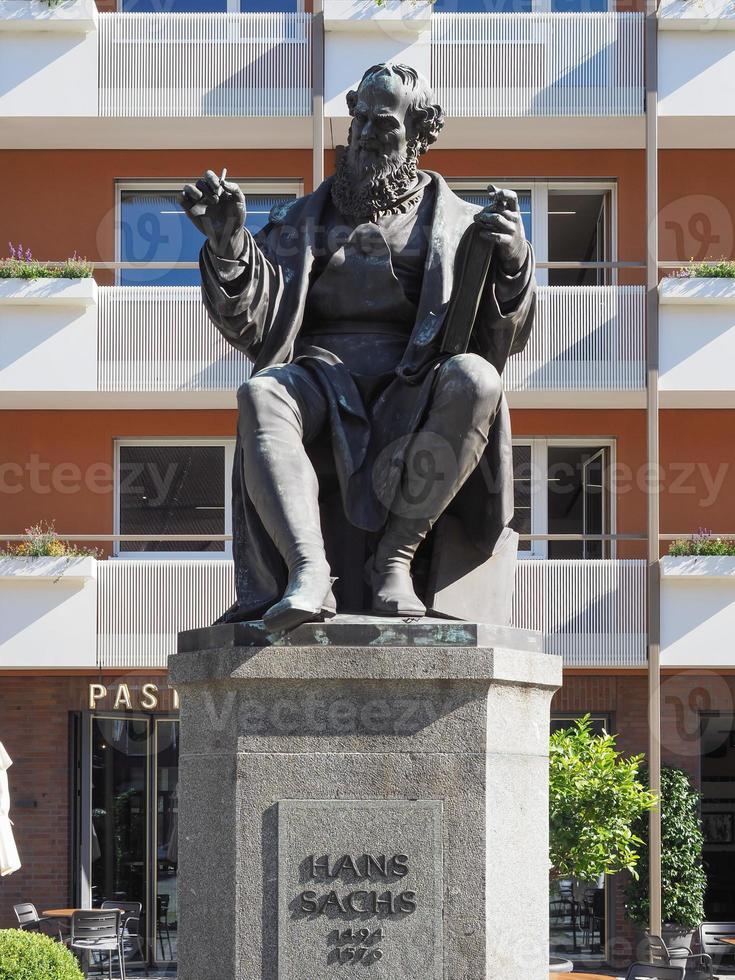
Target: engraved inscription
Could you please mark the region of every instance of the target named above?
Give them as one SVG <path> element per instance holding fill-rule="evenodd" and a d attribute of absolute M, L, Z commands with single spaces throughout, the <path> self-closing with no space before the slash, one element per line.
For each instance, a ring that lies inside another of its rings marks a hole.
<path fill-rule="evenodd" d="M 419 980 L 441 978 L 442 917 L 441 858 L 441 803 L 434 801 L 282 801 L 279 805 L 279 980 L 322 980 L 354 967 L 371 980 Z"/>

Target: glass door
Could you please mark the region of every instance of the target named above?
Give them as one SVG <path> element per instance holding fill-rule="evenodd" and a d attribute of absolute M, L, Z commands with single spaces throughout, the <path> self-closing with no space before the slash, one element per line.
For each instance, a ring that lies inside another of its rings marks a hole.
<path fill-rule="evenodd" d="M 138 943 L 130 943 L 128 963 L 176 963 L 177 940 L 178 788 L 178 721 L 175 717 L 140 715 L 127 712 L 116 715 L 85 714 L 82 725 L 81 770 L 78 818 L 80 866 L 77 893 L 80 907 L 98 907 L 105 901 L 141 903 L 141 915 L 137 930 Z"/>

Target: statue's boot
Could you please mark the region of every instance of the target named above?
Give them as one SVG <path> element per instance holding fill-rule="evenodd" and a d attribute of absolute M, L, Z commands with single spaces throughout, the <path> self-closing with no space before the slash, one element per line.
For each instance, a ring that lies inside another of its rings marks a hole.
<path fill-rule="evenodd" d="M 269 632 L 284 632 L 308 621 L 318 620 L 335 615 L 336 608 L 329 565 L 327 561 L 321 529 L 318 498 L 318 479 L 304 446 L 304 416 L 311 406 L 295 398 L 293 391 L 280 382 L 278 370 L 255 377 L 241 388 L 238 396 L 240 408 L 240 430 L 247 491 L 266 530 L 283 558 L 288 570 L 288 582 L 283 597 L 262 615 Z M 311 409 L 312 415 L 318 415 L 319 404 Z"/>
<path fill-rule="evenodd" d="M 371 571 L 374 613 L 383 615 L 409 617 L 425 616 L 426 607 L 416 594 L 411 574 L 411 565 L 419 546 L 476 467 L 487 445 L 489 432 L 502 398 L 502 384 L 495 368 L 478 355 L 466 354 L 449 358 L 440 370 L 435 384 L 431 408 L 424 424 L 411 443 L 405 457 L 401 486 L 382 536 L 375 551 Z"/>

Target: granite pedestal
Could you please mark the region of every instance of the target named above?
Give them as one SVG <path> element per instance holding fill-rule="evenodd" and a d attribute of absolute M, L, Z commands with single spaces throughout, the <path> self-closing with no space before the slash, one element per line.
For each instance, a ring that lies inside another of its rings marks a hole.
<path fill-rule="evenodd" d="M 178 980 L 319 980 L 352 975 L 373 980 L 548 980 L 548 747 L 550 699 L 561 683 L 561 661 L 542 653 L 538 633 L 445 620 L 407 621 L 341 616 L 325 624 L 308 624 L 278 639 L 249 624 L 222 626 L 182 633 L 170 673 L 182 700 L 179 807 Z"/>

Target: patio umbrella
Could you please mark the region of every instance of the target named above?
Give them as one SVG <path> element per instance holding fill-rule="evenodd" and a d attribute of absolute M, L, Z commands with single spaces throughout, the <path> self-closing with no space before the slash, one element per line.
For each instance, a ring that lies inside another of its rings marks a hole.
<path fill-rule="evenodd" d="M 21 865 L 13 834 L 12 825 L 9 817 L 10 799 L 7 770 L 13 762 L 8 755 L 2 743 L 0 741 L 0 876 L 7 876 L 20 869 Z"/>

